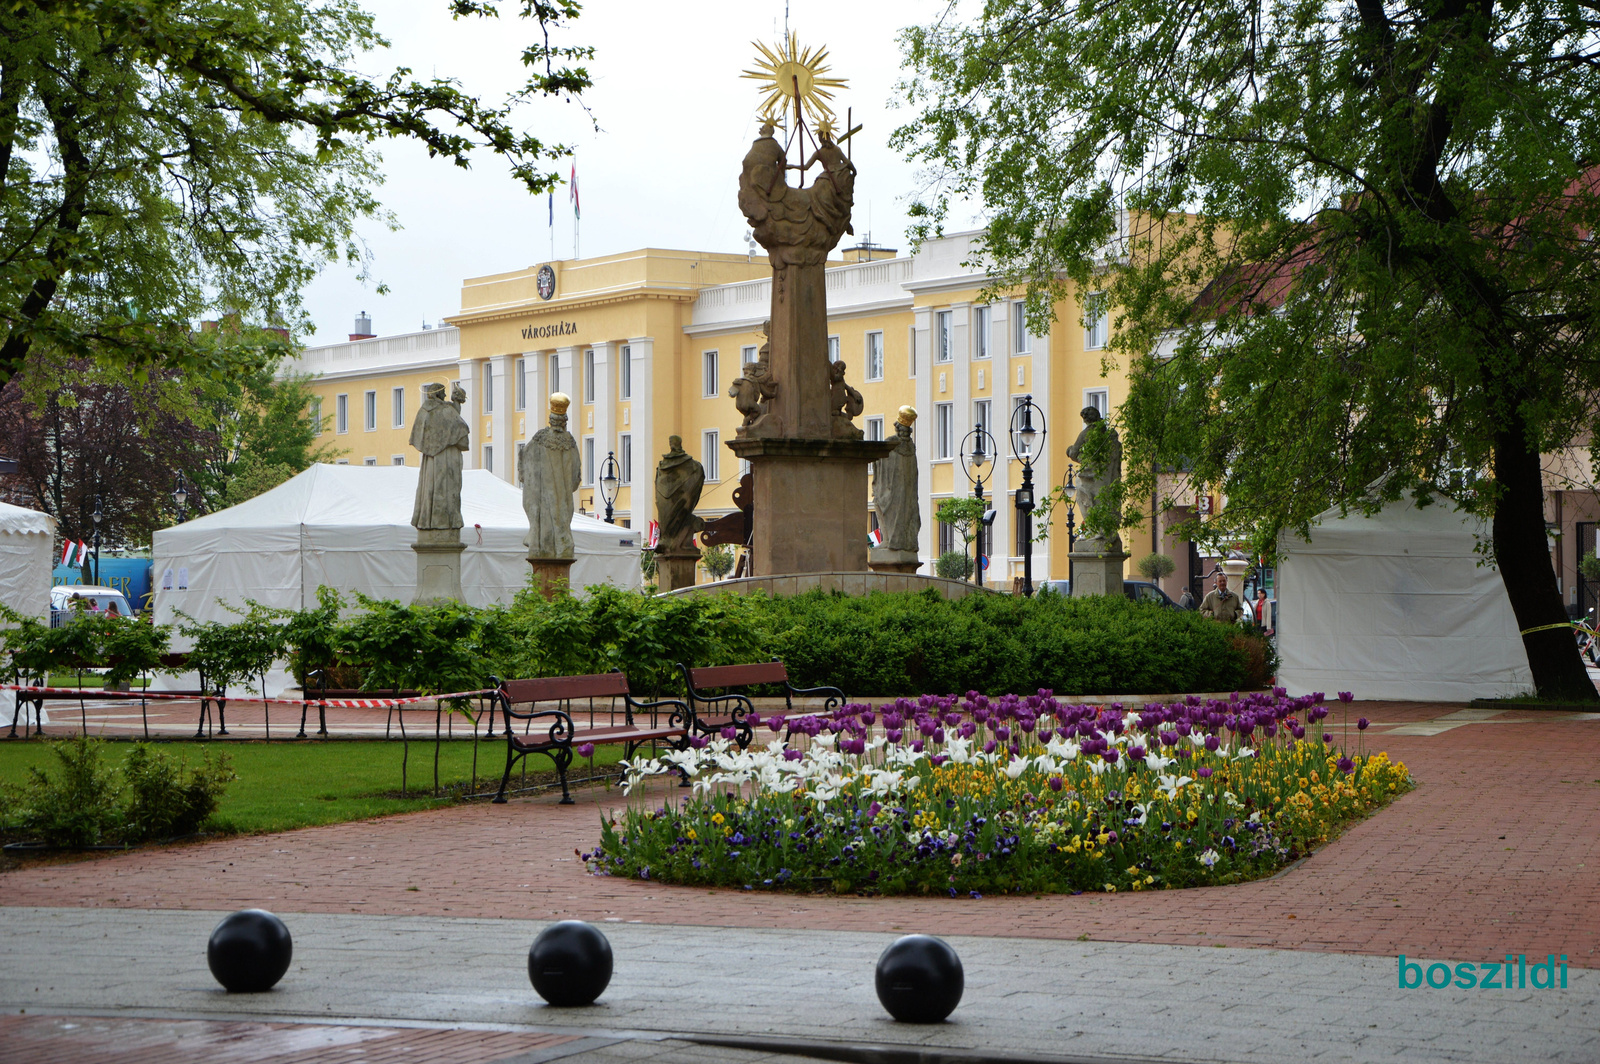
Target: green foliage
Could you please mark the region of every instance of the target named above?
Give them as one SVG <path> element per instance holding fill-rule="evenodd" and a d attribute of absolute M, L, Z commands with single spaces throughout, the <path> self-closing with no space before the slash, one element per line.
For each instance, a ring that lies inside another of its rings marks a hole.
<path fill-rule="evenodd" d="M 202 513 L 235 505 L 281 484 L 318 461 L 328 461 L 345 451 L 326 444 L 319 446 L 317 427 L 309 416 L 312 395 L 307 376 L 293 375 L 278 379 L 276 362 L 242 378 L 211 382 L 201 390 L 200 416 L 214 437 L 194 478 L 192 507 Z"/>
<path fill-rule="evenodd" d="M 642 550 L 640 556 L 640 566 L 646 585 L 655 583 L 658 570 L 658 561 L 655 550 Z"/>
<path fill-rule="evenodd" d="M 337 590 L 323 585 L 316 592 L 317 606 L 297 611 L 277 610 L 270 612 L 282 623 L 281 642 L 290 657 L 291 668 L 298 682 L 304 685 L 310 672 L 335 666 L 338 661 L 335 634 L 343 601 Z"/>
<path fill-rule="evenodd" d="M 701 554 L 702 563 L 713 580 L 721 580 L 733 569 L 735 562 L 733 550 L 725 546 L 702 547 Z"/>
<path fill-rule="evenodd" d="M 112 687 L 140 675 L 161 672 L 160 656 L 168 652 L 172 627 L 153 625 L 142 620 L 85 612 L 77 613 L 59 627 L 51 628 L 35 617 L 22 616 L 0 604 L 0 617 L 9 625 L 0 631 L 18 669 L 35 676 L 47 676 L 53 672 L 66 672 L 83 668 L 106 668 L 103 683 Z"/>
<path fill-rule="evenodd" d="M 505 611 L 495 610 L 480 611 L 458 602 L 406 606 L 392 600 L 376 600 L 357 593 L 356 598 L 362 610 L 338 627 L 332 642 L 344 660 L 362 665 L 366 689 L 413 689 L 429 694 L 481 689 L 498 662 L 482 653 L 484 646 L 497 647 L 499 642 L 491 635 L 486 639 L 479 627 L 498 624 Z"/>
<path fill-rule="evenodd" d="M 954 528 L 962 539 L 965 551 L 970 552 L 971 543 L 977 538 L 983 515 L 991 505 L 991 501 L 969 498 L 949 498 L 941 501 L 935 511 L 936 519 Z"/>
<path fill-rule="evenodd" d="M 193 834 L 216 811 L 228 786 L 235 778 L 228 753 L 204 751 L 200 765 L 190 770 L 186 761 L 178 759 L 160 748 L 138 742 L 122 765 L 127 797 L 123 815 L 123 836 L 128 841 L 142 841 Z"/>
<path fill-rule="evenodd" d="M 1585 580 L 1589 582 L 1600 582 L 1600 558 L 1593 553 L 1583 552 L 1579 560 L 1579 568 Z"/>
<path fill-rule="evenodd" d="M 179 623 L 179 632 L 194 643 L 188 654 L 188 668 L 202 672 L 210 685 L 224 689 L 249 682 L 265 674 L 275 662 L 287 653 L 282 626 L 276 623 L 271 609 L 253 603 L 241 620 L 233 623 L 196 621 L 179 611 L 186 623 Z"/>
<path fill-rule="evenodd" d="M 971 577 L 973 570 L 973 561 L 969 554 L 962 551 L 949 551 L 940 555 L 935 564 L 935 575 L 949 579 L 965 580 Z"/>
<path fill-rule="evenodd" d="M 1176 569 L 1176 563 L 1171 557 L 1161 553 L 1151 553 L 1139 559 L 1136 565 L 1136 570 L 1149 581 L 1158 581 L 1172 575 Z"/>

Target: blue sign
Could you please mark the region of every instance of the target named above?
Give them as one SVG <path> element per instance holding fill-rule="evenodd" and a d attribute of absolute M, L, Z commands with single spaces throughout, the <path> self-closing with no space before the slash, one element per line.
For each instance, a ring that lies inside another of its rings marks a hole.
<path fill-rule="evenodd" d="M 988 555 L 979 555 L 979 564 L 981 569 L 985 571 L 989 568 L 990 561 Z"/>
<path fill-rule="evenodd" d="M 142 611 L 150 608 L 152 588 L 152 563 L 149 559 L 103 557 L 101 563 L 102 575 L 100 585 L 120 591 L 134 609 Z M 70 586 L 83 585 L 86 581 L 83 572 L 78 567 L 57 566 L 53 569 L 52 586 Z M 92 572 L 92 554 L 85 566 Z"/>

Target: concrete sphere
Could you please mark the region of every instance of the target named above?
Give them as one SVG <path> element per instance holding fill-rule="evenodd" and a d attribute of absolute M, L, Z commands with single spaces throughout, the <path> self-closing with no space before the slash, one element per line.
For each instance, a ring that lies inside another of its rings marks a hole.
<path fill-rule="evenodd" d="M 925 935 L 908 935 L 897 940 L 885 949 L 877 962 L 875 981 L 876 994 L 883 1006 L 897 1021 L 911 1023 L 935 1023 L 943 1021 L 958 1005 L 964 991 L 964 971 L 957 953 L 941 939 Z"/>
<path fill-rule="evenodd" d="M 208 966 L 216 979 L 230 992 L 263 992 L 271 989 L 288 970 L 292 957 L 292 938 L 284 922 L 272 913 L 259 909 L 248 909 L 233 913 L 222 920 L 210 936 L 207 951 Z"/>
<path fill-rule="evenodd" d="M 530 948 L 528 959 L 528 975 L 535 991 L 550 1004 L 556 1006 L 585 1006 L 593 1003 L 608 986 L 613 970 L 613 954 L 608 940 L 597 928 L 583 921 L 568 920 L 553 924 L 538 935 Z"/>

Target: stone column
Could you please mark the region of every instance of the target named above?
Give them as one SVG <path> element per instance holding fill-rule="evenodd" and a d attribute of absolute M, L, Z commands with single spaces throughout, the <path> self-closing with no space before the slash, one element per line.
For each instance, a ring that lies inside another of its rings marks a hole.
<path fill-rule="evenodd" d="M 507 355 L 496 355 L 487 360 L 493 390 L 493 409 L 489 419 L 490 427 L 489 437 L 482 442 L 494 446 L 494 474 L 501 479 L 510 482 L 514 480 L 515 448 L 514 437 L 510 427 L 513 423 L 511 410 L 515 384 L 512 357 Z"/>
<path fill-rule="evenodd" d="M 751 461 L 756 520 L 752 545 L 757 576 L 826 572 L 867 571 L 868 464 L 892 452 L 895 443 L 889 441 L 792 439 L 778 438 L 736 439 L 727 444 L 737 456 Z"/>
<path fill-rule="evenodd" d="M 653 338 L 641 337 L 628 340 L 632 355 L 632 387 L 628 428 L 633 437 L 633 458 L 632 483 L 629 489 L 631 526 L 643 535 L 650 521 L 656 519 L 652 480 L 653 456 L 666 451 L 666 438 L 658 440 L 654 437 L 655 390 L 653 386 Z"/>
<path fill-rule="evenodd" d="M 914 404 L 925 426 L 936 427 L 936 418 L 933 408 L 934 378 L 930 311 L 926 308 L 916 308 L 913 313 L 913 322 L 908 339 L 915 398 Z M 929 561 L 930 573 L 939 553 L 938 532 L 931 495 L 932 487 L 932 464 L 935 451 L 931 431 L 925 428 L 919 438 L 918 456 L 919 464 L 919 502 L 921 517 L 922 556 Z"/>
<path fill-rule="evenodd" d="M 417 556 L 417 590 L 413 604 L 422 605 L 464 600 L 460 571 L 460 556 L 466 547 L 461 541 L 459 529 L 418 529 L 417 540 L 411 547 Z"/>
<path fill-rule="evenodd" d="M 615 364 L 617 345 L 611 342 L 603 342 L 593 345 L 595 369 L 594 420 L 593 433 L 595 444 L 594 468 L 592 472 L 596 516 L 604 520 L 605 506 L 600 481 L 600 474 L 608 452 L 614 452 L 616 446 L 615 417 L 615 375 L 612 371 Z"/>
<path fill-rule="evenodd" d="M 657 563 L 658 567 L 657 584 L 658 590 L 664 592 L 692 586 L 696 583 L 696 567 L 701 558 L 699 552 L 685 552 L 668 554 L 657 552 Z"/>
<path fill-rule="evenodd" d="M 782 391 L 769 405 L 785 436 L 825 440 L 831 436 L 828 342 L 824 265 L 811 265 L 785 265 L 774 270 L 771 312 L 770 357 L 773 377 L 781 383 Z"/>
<path fill-rule="evenodd" d="M 477 381 L 478 363 L 476 359 L 460 359 L 456 366 L 456 376 L 466 394 L 466 400 L 462 407 L 462 417 L 471 429 L 472 445 L 463 455 L 463 469 L 480 469 L 481 429 L 479 386 Z M 447 382 L 447 398 L 454 382 Z"/>
<path fill-rule="evenodd" d="M 1123 593 L 1124 565 L 1130 555 L 1119 550 L 1107 550 L 1102 552 L 1084 551 L 1075 551 L 1070 554 L 1072 577 L 1071 597 L 1083 597 L 1093 595 L 1119 595 Z M 1038 577 L 1036 567 L 1035 587 L 1043 581 Z"/>

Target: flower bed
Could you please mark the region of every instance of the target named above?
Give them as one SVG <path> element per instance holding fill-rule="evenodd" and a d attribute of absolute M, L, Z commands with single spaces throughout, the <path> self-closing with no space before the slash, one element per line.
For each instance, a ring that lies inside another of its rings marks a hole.
<path fill-rule="evenodd" d="M 655 774 L 686 773 L 694 788 L 678 804 L 634 806 L 602 825 L 601 843 L 583 857 L 591 872 L 686 884 L 893 894 L 1122 891 L 1233 883 L 1268 875 L 1336 835 L 1341 827 L 1415 786 L 1403 764 L 1358 749 L 1338 747 L 1322 696 L 1288 699 L 1280 689 L 1268 694 L 1148 706 L 1140 711 L 1058 703 L 1047 690 L 1028 697 L 930 696 L 880 706 L 850 705 L 829 717 L 769 718 L 770 743 L 741 752 L 724 736 L 657 759 L 626 763 L 626 790 Z"/>

